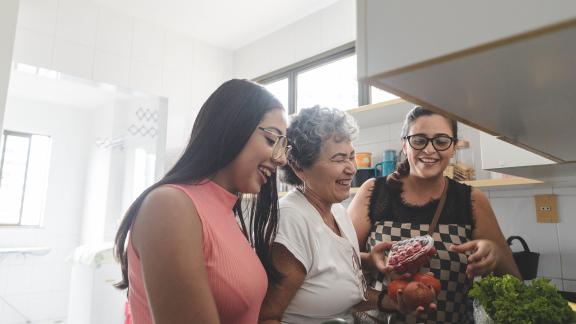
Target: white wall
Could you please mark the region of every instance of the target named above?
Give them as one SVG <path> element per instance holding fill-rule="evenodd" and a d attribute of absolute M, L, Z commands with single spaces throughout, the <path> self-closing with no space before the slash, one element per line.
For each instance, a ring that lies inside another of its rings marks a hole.
<path fill-rule="evenodd" d="M 164 96 L 169 99 L 167 150 L 171 156 L 177 155 L 187 141 L 194 118 L 201 104 L 216 87 L 233 75 L 233 52 L 220 49 L 189 37 L 168 31 L 163 28 L 132 17 L 117 13 L 86 0 L 21 0 L 14 54 L 14 61 L 52 69 L 74 76 L 131 88 L 152 94 Z"/>
<path fill-rule="evenodd" d="M 355 0 L 342 0 L 330 6 L 266 36 L 240 49 L 235 52 L 235 76 L 241 78 L 254 78 L 287 66 L 355 40 L 356 36 L 356 23 Z"/>
<path fill-rule="evenodd" d="M 13 47 L 14 43 L 16 23 L 19 0 L 6 0 L 1 2 L 0 3 L 0 135 L 2 132 L 3 126 L 2 128 L 4 114 L 6 97 L 9 81 Z"/>
<path fill-rule="evenodd" d="M 39 228 L 0 228 L 0 246 L 5 247 L 47 246 L 52 249 L 47 256 L 12 257 L 6 258 L 0 265 L 0 295 L 18 308 L 29 317 L 35 320 L 64 318 L 66 314 L 71 265 L 67 260 L 80 241 L 80 224 L 82 217 L 85 181 L 85 172 L 88 156 L 88 134 L 84 131 L 90 128 L 92 112 L 75 108 L 61 107 L 9 98 L 5 118 L 5 129 L 48 135 L 52 138 L 51 158 L 43 227 Z M 0 322 L 4 324 L 22 323 L 24 319 L 0 301 Z"/>

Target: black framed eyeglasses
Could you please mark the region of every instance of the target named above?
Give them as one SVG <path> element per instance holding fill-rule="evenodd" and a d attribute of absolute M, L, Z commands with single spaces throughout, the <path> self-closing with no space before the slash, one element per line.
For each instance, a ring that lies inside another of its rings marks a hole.
<path fill-rule="evenodd" d="M 424 135 L 420 134 L 416 134 L 410 135 L 404 137 L 408 142 L 411 147 L 416 150 L 423 150 L 427 145 L 431 141 L 433 146 L 436 151 L 444 151 L 450 148 L 451 145 L 455 142 L 455 138 L 449 136 L 444 134 L 438 135 L 434 137 L 430 138 Z"/>
<path fill-rule="evenodd" d="M 272 152 L 272 160 L 278 160 L 282 158 L 282 155 L 285 155 L 287 158 L 293 146 L 288 145 L 288 141 L 286 135 L 280 135 L 273 131 L 260 126 L 257 128 L 274 136 L 275 136 L 275 141 L 273 145 Z"/>

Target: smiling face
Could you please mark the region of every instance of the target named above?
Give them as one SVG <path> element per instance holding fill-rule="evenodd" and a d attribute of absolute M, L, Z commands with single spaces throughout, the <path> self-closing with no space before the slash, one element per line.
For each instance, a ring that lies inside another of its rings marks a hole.
<path fill-rule="evenodd" d="M 403 140 L 403 149 L 406 155 L 410 165 L 410 175 L 422 178 L 432 178 L 442 176 L 444 171 L 450 162 L 450 158 L 454 155 L 455 149 L 454 142 L 447 150 L 441 151 L 437 151 L 430 141 L 423 150 L 417 150 L 411 147 L 407 140 Z M 446 135 L 453 138 L 454 136 L 450 123 L 444 116 L 433 114 L 435 115 L 422 116 L 414 120 L 409 130 L 408 135 L 420 134 L 430 138 L 440 135 Z"/>
<path fill-rule="evenodd" d="M 317 160 L 312 166 L 296 172 L 301 179 L 305 181 L 306 185 L 306 190 L 310 190 L 326 203 L 338 203 L 348 198 L 350 194 L 350 190 L 353 176 L 356 172 L 355 152 L 351 141 L 347 140 L 338 140 L 337 137 L 333 136 L 324 142 Z"/>
<path fill-rule="evenodd" d="M 232 192 L 251 193 L 258 193 L 263 185 L 272 177 L 276 176 L 276 170 L 278 166 L 286 164 L 286 157 L 283 153 L 279 159 L 272 159 L 273 148 L 278 137 L 286 134 L 287 124 L 283 109 L 274 109 L 265 114 L 259 125 L 256 128 L 242 150 L 231 163 L 221 170 L 215 177 L 215 181 L 219 183 L 225 188 Z"/>

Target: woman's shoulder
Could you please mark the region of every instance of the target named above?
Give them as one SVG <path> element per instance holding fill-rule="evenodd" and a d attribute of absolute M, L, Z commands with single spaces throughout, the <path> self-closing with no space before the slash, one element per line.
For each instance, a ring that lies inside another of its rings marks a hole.
<path fill-rule="evenodd" d="M 470 195 L 473 188 L 469 185 L 455 180 L 451 178 L 445 177 L 448 181 L 449 185 L 449 190 L 463 194 Z"/>
<path fill-rule="evenodd" d="M 282 209 L 299 209 L 304 205 L 303 203 L 305 198 L 302 195 L 298 190 L 294 189 L 292 190 L 291 190 L 285 195 L 279 199 L 279 208 Z"/>
<path fill-rule="evenodd" d="M 151 190 L 143 201 L 142 208 L 153 207 L 160 207 L 165 208 L 168 210 L 184 206 L 189 207 L 187 206 L 193 205 L 193 203 L 186 192 L 178 186 L 170 185 L 165 185 L 157 187 Z"/>
<path fill-rule="evenodd" d="M 133 244 L 138 249 L 142 238 L 151 239 L 151 237 L 159 236 L 171 233 L 170 235 L 178 235 L 178 233 L 189 233 L 191 231 L 202 231 L 202 226 L 196 208 L 193 203 L 182 190 L 169 186 L 160 186 L 150 191 L 144 199 L 140 207 L 132 228 Z"/>
<path fill-rule="evenodd" d="M 288 222 L 309 223 L 312 218 L 310 214 L 314 212 L 313 207 L 309 204 L 304 196 L 300 192 L 296 190 L 292 190 L 279 200 L 279 222 L 281 227 L 283 222 Z"/>

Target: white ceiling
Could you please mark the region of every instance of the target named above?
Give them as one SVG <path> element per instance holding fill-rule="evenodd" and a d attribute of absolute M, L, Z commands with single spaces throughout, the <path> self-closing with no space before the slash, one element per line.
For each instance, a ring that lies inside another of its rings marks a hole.
<path fill-rule="evenodd" d="M 185 33 L 197 39 L 219 47 L 231 50 L 235 50 L 334 3 L 339 0 L 93 0 L 97 3 L 109 8 L 159 25 L 169 30 Z"/>

